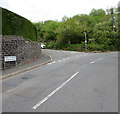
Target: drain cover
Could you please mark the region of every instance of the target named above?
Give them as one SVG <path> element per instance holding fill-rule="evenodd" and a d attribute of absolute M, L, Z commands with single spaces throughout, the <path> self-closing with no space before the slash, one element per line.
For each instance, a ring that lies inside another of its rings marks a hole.
<path fill-rule="evenodd" d="M 22 77 L 22 79 L 28 79 L 28 77 Z"/>
<path fill-rule="evenodd" d="M 12 87 L 16 87 L 18 85 L 14 84 L 11 84 Z"/>

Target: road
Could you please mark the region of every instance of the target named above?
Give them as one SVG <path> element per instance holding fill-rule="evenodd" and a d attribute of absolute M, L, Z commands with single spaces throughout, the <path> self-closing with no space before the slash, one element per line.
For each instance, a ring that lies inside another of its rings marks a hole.
<path fill-rule="evenodd" d="M 51 55 L 53 57 L 53 61 L 36 69 L 5 79 L 2 83 L 3 87 L 2 99 L 3 101 L 3 112 L 118 112 L 118 52 L 106 53 L 91 53 L 73 52 L 63 51 L 47 50 L 43 50 L 42 49 L 43 53 Z"/>

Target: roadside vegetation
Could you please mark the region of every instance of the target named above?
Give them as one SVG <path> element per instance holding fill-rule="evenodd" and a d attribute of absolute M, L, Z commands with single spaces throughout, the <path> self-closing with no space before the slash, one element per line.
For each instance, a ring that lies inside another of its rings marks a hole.
<path fill-rule="evenodd" d="M 1 10 L 2 8 L 2 18 L 0 18 L 1 19 L 3 20 L 1 21 L 0 22 L 2 22 L 2 35 L 14 35 L 23 36 L 25 38 L 29 39 L 33 41 L 37 41 L 37 30 L 35 26 L 35 25 L 25 18 L 18 15 L 6 9 L 0 7 Z"/>
<path fill-rule="evenodd" d="M 37 35 L 40 41 L 46 44 L 47 48 L 52 49 L 58 49 L 76 51 L 109 51 L 118 50 L 118 41 L 119 37 L 118 20 L 119 16 L 117 14 L 117 8 L 110 8 L 112 9 L 107 9 L 107 11 L 105 11 L 102 9 L 94 9 L 88 14 L 90 15 L 84 14 L 79 14 L 72 17 L 67 18 L 69 17 L 64 16 L 60 22 L 58 21 L 50 20 L 43 22 L 39 22 L 33 24 L 37 27 L 38 34 Z"/>

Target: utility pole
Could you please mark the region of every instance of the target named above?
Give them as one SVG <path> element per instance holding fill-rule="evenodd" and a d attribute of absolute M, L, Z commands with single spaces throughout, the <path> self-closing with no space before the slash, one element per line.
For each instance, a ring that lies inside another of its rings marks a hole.
<path fill-rule="evenodd" d="M 85 52 L 87 48 L 87 41 L 86 32 L 84 32 L 85 36 Z"/>
<path fill-rule="evenodd" d="M 109 9 L 111 10 L 112 21 L 113 29 L 114 33 L 116 31 L 115 20 L 115 18 L 113 8 Z"/>
<path fill-rule="evenodd" d="M 120 0 L 118 3 L 118 10 L 117 14 L 118 18 L 118 33 L 120 33 L 120 20 L 119 22 L 120 18 Z M 119 43 L 120 45 L 120 40 L 119 38 L 118 40 L 118 51 L 120 51 L 120 46 Z M 118 34 L 119 36 L 118 37 L 120 38 L 120 34 Z"/>

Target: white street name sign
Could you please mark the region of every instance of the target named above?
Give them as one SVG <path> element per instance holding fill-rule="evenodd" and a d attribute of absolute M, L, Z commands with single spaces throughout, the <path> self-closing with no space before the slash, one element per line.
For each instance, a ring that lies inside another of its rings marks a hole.
<path fill-rule="evenodd" d="M 5 62 L 12 61 L 16 61 L 16 56 L 4 56 L 4 60 Z"/>

